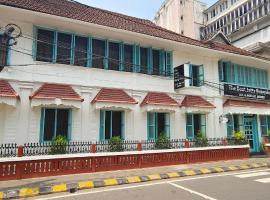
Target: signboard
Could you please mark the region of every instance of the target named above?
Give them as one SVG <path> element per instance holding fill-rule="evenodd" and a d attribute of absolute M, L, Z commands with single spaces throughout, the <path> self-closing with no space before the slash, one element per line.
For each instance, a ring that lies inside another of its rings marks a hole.
<path fill-rule="evenodd" d="M 230 84 L 224 84 L 224 95 L 228 95 L 233 96 L 250 99 L 257 100 L 270 100 L 270 90 L 257 88 L 242 86 Z"/>
<path fill-rule="evenodd" d="M 180 65 L 180 66 L 174 68 L 174 89 L 176 89 L 183 88 L 185 85 L 184 70 L 184 65 Z"/>

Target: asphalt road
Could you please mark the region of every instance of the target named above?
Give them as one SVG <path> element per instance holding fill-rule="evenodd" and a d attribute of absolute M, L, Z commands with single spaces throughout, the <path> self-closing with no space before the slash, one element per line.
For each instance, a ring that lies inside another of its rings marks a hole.
<path fill-rule="evenodd" d="M 79 200 L 146 200 L 150 199 L 159 200 L 206 200 L 204 199 L 213 200 L 265 200 L 270 199 L 270 169 L 261 169 L 259 170 L 250 170 L 232 173 L 228 173 L 207 175 L 185 178 L 172 179 L 138 184 L 133 184 L 88 190 L 83 190 L 73 194 L 67 193 L 63 193 L 55 194 L 33 198 L 33 199 L 46 200 L 52 199 Z"/>

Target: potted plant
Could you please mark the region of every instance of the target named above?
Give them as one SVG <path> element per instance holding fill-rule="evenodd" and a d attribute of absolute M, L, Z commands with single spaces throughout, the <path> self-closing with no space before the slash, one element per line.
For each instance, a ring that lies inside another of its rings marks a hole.
<path fill-rule="evenodd" d="M 66 154 L 67 150 L 66 148 L 68 144 L 68 141 L 66 137 L 61 135 L 59 135 L 55 137 L 52 140 L 52 145 L 50 150 L 50 154 L 54 155 L 59 154 Z"/>
<path fill-rule="evenodd" d="M 245 134 L 241 131 L 235 131 L 232 138 L 232 144 L 237 145 L 243 145 L 248 143 L 246 139 Z"/>
<path fill-rule="evenodd" d="M 208 140 L 204 133 L 200 132 L 202 131 L 200 129 L 197 133 L 197 134 L 195 138 L 195 146 L 198 147 L 204 147 L 208 146 Z"/>
<path fill-rule="evenodd" d="M 118 136 L 114 136 L 116 137 L 112 137 L 108 142 L 109 146 L 109 151 L 112 152 L 120 152 L 124 151 L 124 148 L 123 147 L 121 138 Z"/>
<path fill-rule="evenodd" d="M 155 144 L 155 148 L 158 149 L 170 149 L 171 147 L 169 136 L 168 138 L 164 132 L 162 132 L 157 139 Z"/>

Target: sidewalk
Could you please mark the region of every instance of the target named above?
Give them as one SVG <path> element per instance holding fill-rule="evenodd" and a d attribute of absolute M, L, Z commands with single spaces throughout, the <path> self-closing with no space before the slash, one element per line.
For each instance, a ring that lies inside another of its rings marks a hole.
<path fill-rule="evenodd" d="M 172 172 L 177 172 L 190 169 L 194 170 L 198 170 L 204 168 L 226 167 L 235 166 L 239 166 L 248 164 L 261 163 L 270 163 L 270 158 L 249 158 L 251 159 L 214 162 L 184 165 L 179 165 L 169 166 L 150 168 L 139 169 L 127 170 L 114 171 L 106 172 L 101 172 L 86 174 L 81 174 L 60 176 L 39 178 L 27 179 L 23 180 L 5 181 L 0 181 L 0 190 L 1 192 L 9 190 L 24 188 L 35 188 L 47 186 L 55 185 L 63 183 L 75 183 L 83 181 L 97 181 L 103 179 L 128 177 L 137 176 L 147 176 L 153 174 L 164 174 Z"/>

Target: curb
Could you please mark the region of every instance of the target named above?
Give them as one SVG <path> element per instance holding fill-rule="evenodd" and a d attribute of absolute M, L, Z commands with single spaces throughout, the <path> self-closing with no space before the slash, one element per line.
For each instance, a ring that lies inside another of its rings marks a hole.
<path fill-rule="evenodd" d="M 225 167 L 216 167 L 196 169 L 185 170 L 172 172 L 161 174 L 154 174 L 143 176 L 134 176 L 121 178 L 103 179 L 98 180 L 68 183 L 64 183 L 50 186 L 46 186 L 31 188 L 24 188 L 0 192 L 0 199 L 24 198 L 55 193 L 64 192 L 68 191 L 72 193 L 78 190 L 89 189 L 103 187 L 120 185 L 152 181 L 173 178 L 201 175 L 205 174 L 220 173 L 225 172 L 236 171 L 266 167 L 270 167 L 270 163 L 262 162 L 263 163 L 258 163 L 237 165 Z"/>

